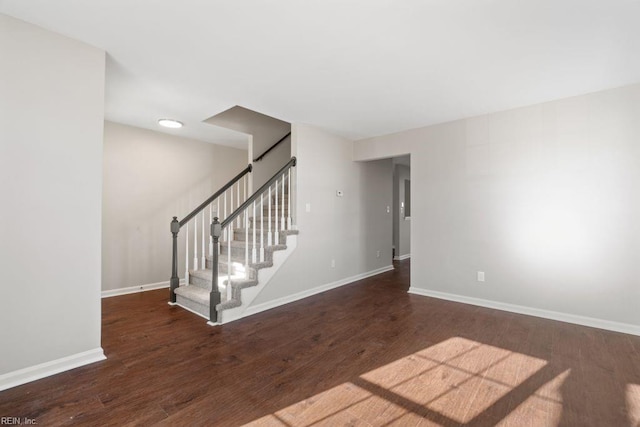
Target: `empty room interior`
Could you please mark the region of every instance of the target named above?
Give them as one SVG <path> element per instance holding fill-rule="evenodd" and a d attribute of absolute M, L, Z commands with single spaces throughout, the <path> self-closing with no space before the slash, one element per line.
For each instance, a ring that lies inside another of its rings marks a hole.
<path fill-rule="evenodd" d="M 555 0 L 257 1 L 0 0 L 0 158 L 2 309 L 0 313 L 0 425 L 331 426 L 640 426 L 640 2 L 633 0 Z"/>

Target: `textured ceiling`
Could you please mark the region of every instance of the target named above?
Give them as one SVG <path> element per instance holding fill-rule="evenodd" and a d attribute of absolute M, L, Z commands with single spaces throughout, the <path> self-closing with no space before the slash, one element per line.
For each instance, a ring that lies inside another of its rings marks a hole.
<path fill-rule="evenodd" d="M 201 122 L 237 104 L 292 123 L 309 123 L 354 139 L 372 136 L 639 82 L 640 74 L 640 1 L 636 0 L 304 0 L 169 1 L 165 0 L 2 0 L 0 11 L 107 50 L 108 55 L 106 117 L 110 120 L 156 130 L 158 117 L 173 117 L 186 123 L 181 135 L 243 147 L 246 143 L 246 136 Z"/>

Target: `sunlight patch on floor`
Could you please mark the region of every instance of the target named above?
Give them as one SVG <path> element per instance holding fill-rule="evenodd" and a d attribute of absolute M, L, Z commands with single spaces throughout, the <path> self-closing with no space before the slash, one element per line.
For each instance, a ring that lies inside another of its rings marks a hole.
<path fill-rule="evenodd" d="M 266 416 L 246 425 L 255 426 L 288 425 L 346 425 L 352 421 L 356 421 L 361 417 L 352 415 L 350 409 L 364 410 L 368 407 L 375 408 L 375 412 L 383 411 L 391 403 L 372 394 L 350 383 L 345 383 L 340 385 Z"/>
<path fill-rule="evenodd" d="M 537 425 L 554 426 L 559 425 L 561 419 L 563 407 L 562 402 L 561 388 L 564 382 L 569 375 L 571 370 L 567 369 L 559 375 L 555 377 L 541 387 L 532 395 L 519 405 L 498 423 L 497 426 L 504 427 L 519 427 L 525 425 Z"/>
<path fill-rule="evenodd" d="M 546 365 L 546 361 L 463 338 L 455 337 L 365 374 L 362 378 L 382 387 L 393 393 L 456 422 L 466 423 L 479 415 L 540 369 Z"/>
<path fill-rule="evenodd" d="M 559 417 L 562 406 L 560 387 L 568 374 L 568 370 L 541 386 L 510 414 L 510 393 L 547 365 L 545 360 L 459 337 L 454 337 L 378 368 L 340 385 L 254 421 L 249 425 L 288 425 L 292 426 L 329 425 L 413 425 L 419 422 L 421 426 L 433 426 L 468 423 L 479 419 L 487 409 L 492 409 L 492 416 L 501 413 L 503 425 L 510 425 L 532 411 L 545 411 L 546 419 Z"/>
<path fill-rule="evenodd" d="M 640 385 L 636 384 L 628 384 L 626 388 L 626 400 L 627 412 L 631 427 L 632 426 L 640 426 Z"/>

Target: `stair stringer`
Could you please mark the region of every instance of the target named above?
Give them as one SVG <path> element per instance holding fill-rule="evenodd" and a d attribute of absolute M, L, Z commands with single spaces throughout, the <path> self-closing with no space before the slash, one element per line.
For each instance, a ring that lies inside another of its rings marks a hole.
<path fill-rule="evenodd" d="M 242 295 L 241 300 L 242 304 L 240 306 L 223 310 L 219 313 L 220 319 L 218 324 L 225 324 L 245 317 L 245 313 L 253 301 L 260 293 L 297 247 L 297 234 L 290 234 L 286 236 L 286 249 L 282 250 L 274 251 L 273 256 L 273 266 L 258 270 L 258 285 L 241 289 Z"/>

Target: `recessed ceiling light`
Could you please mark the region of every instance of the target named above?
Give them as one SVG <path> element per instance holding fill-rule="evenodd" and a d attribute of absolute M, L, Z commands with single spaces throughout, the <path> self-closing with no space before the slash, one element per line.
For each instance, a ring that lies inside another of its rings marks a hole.
<path fill-rule="evenodd" d="M 183 123 L 179 121 L 171 119 L 158 119 L 158 124 L 164 127 L 171 128 L 175 129 L 183 127 Z"/>

